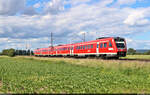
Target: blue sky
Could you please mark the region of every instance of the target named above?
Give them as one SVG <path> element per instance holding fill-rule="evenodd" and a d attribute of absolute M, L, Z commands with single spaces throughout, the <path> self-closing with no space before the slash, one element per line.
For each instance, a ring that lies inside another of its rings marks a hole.
<path fill-rule="evenodd" d="M 77 42 L 81 42 L 83 37 L 82 33 L 85 32 L 86 34 L 86 41 L 94 40 L 98 37 L 109 36 L 118 36 L 126 38 L 128 48 L 143 49 L 150 49 L 150 0 L 0 0 L 0 41 L 1 39 L 0 46 L 0 50 L 8 48 L 22 49 L 29 48 L 33 49 L 45 47 L 48 47 L 50 42 L 50 32 L 53 32 L 54 36 L 54 45 L 61 44 L 66 44 L 71 42 L 73 43 Z"/>

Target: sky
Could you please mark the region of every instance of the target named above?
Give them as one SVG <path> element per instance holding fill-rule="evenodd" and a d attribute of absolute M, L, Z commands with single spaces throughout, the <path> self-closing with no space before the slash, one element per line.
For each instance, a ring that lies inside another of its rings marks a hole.
<path fill-rule="evenodd" d="M 141 49 L 150 49 L 150 0 L 0 0 L 0 50 L 11 48 L 18 49 L 24 49 L 29 48 L 33 50 L 37 48 L 45 48 L 50 46 L 50 33 L 53 32 L 54 45 L 82 42 L 84 32 L 85 34 L 86 41 L 94 40 L 100 37 L 122 37 L 126 39 L 127 45 L 128 48 Z"/>

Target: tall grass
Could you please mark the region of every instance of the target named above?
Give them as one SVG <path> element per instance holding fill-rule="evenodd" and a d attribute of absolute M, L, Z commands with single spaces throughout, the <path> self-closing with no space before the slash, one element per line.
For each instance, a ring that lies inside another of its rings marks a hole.
<path fill-rule="evenodd" d="M 83 59 L 53 58 L 38 58 L 32 57 L 34 58 L 22 57 L 11 58 L 7 57 L 0 57 L 0 76 L 2 84 L 2 87 L 0 87 L 0 92 L 5 93 L 149 93 L 150 91 L 150 64 L 145 62 L 141 63 L 135 61 L 134 63 L 120 61 L 110 60 Z"/>

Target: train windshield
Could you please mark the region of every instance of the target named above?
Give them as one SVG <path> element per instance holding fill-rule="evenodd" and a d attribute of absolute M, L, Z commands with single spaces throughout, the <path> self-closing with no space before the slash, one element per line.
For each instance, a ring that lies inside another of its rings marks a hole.
<path fill-rule="evenodd" d="M 116 43 L 117 48 L 125 48 L 125 42 L 123 41 L 126 41 L 122 38 L 118 37 L 114 39 Z"/>
<path fill-rule="evenodd" d="M 117 49 L 118 48 L 125 48 L 125 44 L 123 43 L 116 42 Z"/>

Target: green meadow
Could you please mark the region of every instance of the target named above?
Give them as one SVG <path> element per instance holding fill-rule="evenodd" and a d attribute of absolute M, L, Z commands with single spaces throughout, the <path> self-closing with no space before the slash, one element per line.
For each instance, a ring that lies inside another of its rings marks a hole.
<path fill-rule="evenodd" d="M 15 94 L 18 93 L 22 94 L 23 93 L 59 93 L 63 94 L 67 93 L 71 94 L 72 93 L 127 93 L 150 93 L 150 62 L 129 61 L 117 60 L 112 60 L 90 59 L 83 59 L 61 58 L 49 58 L 29 57 L 0 57 L 0 94 L 9 93 Z"/>

